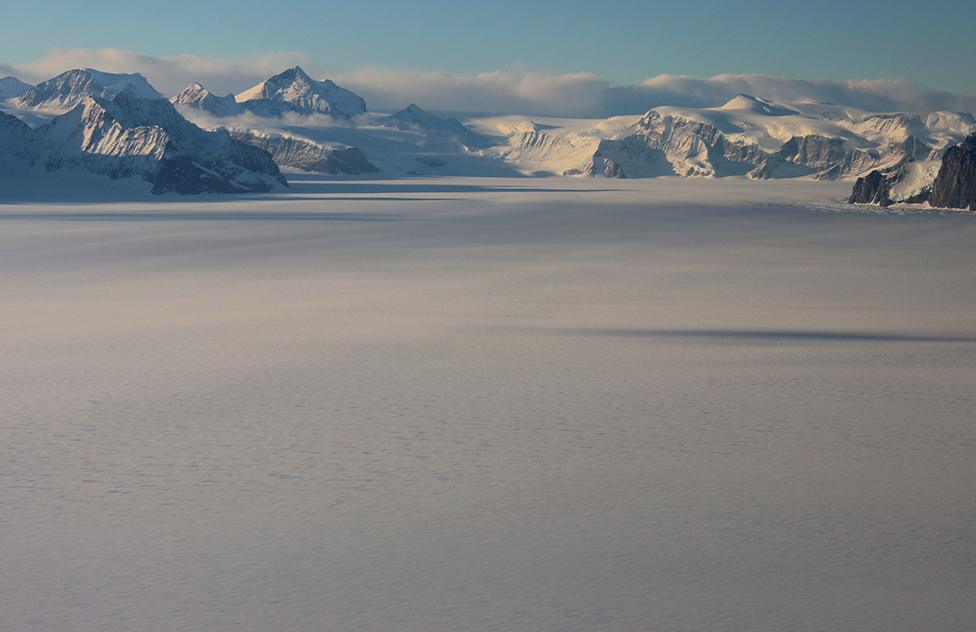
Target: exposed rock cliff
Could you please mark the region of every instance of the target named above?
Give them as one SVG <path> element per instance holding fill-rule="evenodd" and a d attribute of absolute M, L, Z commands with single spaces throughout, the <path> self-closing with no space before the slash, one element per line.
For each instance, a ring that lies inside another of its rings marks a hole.
<path fill-rule="evenodd" d="M 972 135 L 958 146 L 948 148 L 944 154 L 941 167 L 933 184 L 929 200 L 930 204 L 937 207 L 967 209 L 976 212 L 976 135 Z"/>

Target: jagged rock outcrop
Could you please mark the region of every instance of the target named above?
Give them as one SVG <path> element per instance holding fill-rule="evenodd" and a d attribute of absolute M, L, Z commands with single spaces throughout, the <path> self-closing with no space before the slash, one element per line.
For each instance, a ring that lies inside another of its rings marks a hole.
<path fill-rule="evenodd" d="M 339 86 L 330 80 L 318 81 L 308 76 L 300 67 L 296 66 L 276 75 L 237 95 L 235 100 L 249 111 L 257 115 L 267 117 L 279 117 L 287 113 L 308 114 L 325 114 L 341 118 L 347 118 L 366 112 L 366 105 L 362 97 Z"/>
<path fill-rule="evenodd" d="M 577 173 L 590 176 L 598 176 L 612 178 L 640 178 L 674 174 L 674 170 L 663 149 L 638 134 L 617 140 L 604 140 L 600 141 L 589 162 Z M 566 175 L 576 175 L 576 173 L 570 173 Z"/>
<path fill-rule="evenodd" d="M 369 162 L 365 154 L 358 148 L 346 146 L 332 146 L 320 144 L 310 140 L 275 134 L 268 134 L 251 130 L 230 130 L 231 136 L 237 140 L 259 148 L 269 153 L 279 167 L 297 169 L 312 173 L 356 175 L 378 172 L 377 167 Z"/>
<path fill-rule="evenodd" d="M 825 170 L 844 160 L 848 153 L 843 139 L 837 138 L 829 138 L 817 135 L 807 135 L 805 136 L 794 136 L 784 143 L 776 153 L 777 156 L 790 163 L 811 168 L 817 171 Z"/>
<path fill-rule="evenodd" d="M 222 97 L 213 94 L 197 82 L 191 84 L 180 93 L 170 98 L 170 102 L 179 107 L 187 107 L 206 112 L 216 117 L 236 116 L 244 113 L 244 108 L 235 99 L 234 95 L 230 94 Z"/>
<path fill-rule="evenodd" d="M 883 173 L 879 171 L 873 171 L 866 176 L 859 178 L 855 183 L 849 202 L 853 204 L 875 204 L 885 207 L 889 206 L 892 202 L 890 195 L 891 188 L 896 181 L 898 176 L 897 172 Z"/>
<path fill-rule="evenodd" d="M 724 136 L 716 126 L 707 123 L 673 115 L 663 115 L 654 109 L 641 118 L 636 125 L 635 137 L 648 149 L 661 151 L 677 175 L 686 176 L 718 176 L 725 158 L 726 149 Z"/>
<path fill-rule="evenodd" d="M 156 99 L 162 97 L 142 75 L 109 73 L 88 69 L 72 69 L 30 88 L 20 96 L 10 101 L 14 106 L 19 108 L 39 110 L 47 112 L 64 113 L 80 105 L 89 97 L 110 98 L 123 92 L 135 97 L 146 99 Z"/>
<path fill-rule="evenodd" d="M 972 135 L 965 140 L 960 145 L 948 148 L 944 153 L 941 166 L 932 186 L 932 190 L 928 198 L 930 204 L 937 207 L 965 209 L 976 212 L 976 135 Z"/>

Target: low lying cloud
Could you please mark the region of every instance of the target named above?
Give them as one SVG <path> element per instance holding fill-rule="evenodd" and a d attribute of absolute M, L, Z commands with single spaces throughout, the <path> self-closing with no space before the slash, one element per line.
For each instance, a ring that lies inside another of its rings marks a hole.
<path fill-rule="evenodd" d="M 469 112 L 524 113 L 575 116 L 598 115 L 606 106 L 605 99 L 611 85 L 588 73 L 556 74 L 541 73 L 518 67 L 503 70 L 473 74 L 454 74 L 443 71 L 407 70 L 367 67 L 334 78 L 338 83 L 362 95 L 374 107 L 393 109 L 415 102 L 426 108 Z"/>
<path fill-rule="evenodd" d="M 14 74 L 35 83 L 71 68 L 90 67 L 112 72 L 138 72 L 146 76 L 163 94 L 174 94 L 193 81 L 198 81 L 217 94 L 236 93 L 290 66 L 301 65 L 313 76 L 330 78 L 363 96 L 372 110 L 392 111 L 412 102 L 433 110 L 602 117 L 619 114 L 638 114 L 658 105 L 706 107 L 719 105 L 741 92 L 777 101 L 818 100 L 875 111 L 928 111 L 935 110 L 976 111 L 976 97 L 928 89 L 899 79 L 809 80 L 754 74 L 725 74 L 707 78 L 662 74 L 628 86 L 614 86 L 589 73 L 550 74 L 519 66 L 473 74 L 459 74 L 436 70 L 406 70 L 367 66 L 344 74 L 329 74 L 307 55 L 298 52 L 266 54 L 240 59 L 231 59 L 188 54 L 156 57 L 136 52 L 111 49 L 56 49 L 32 63 L 0 66 L 0 74 Z"/>
<path fill-rule="evenodd" d="M 748 93 L 774 101 L 793 101 L 812 100 L 838 104 L 874 111 L 906 110 L 911 111 L 946 110 L 976 111 L 976 98 L 917 86 L 901 79 L 875 79 L 842 81 L 826 80 L 809 80 L 775 76 L 748 74 L 724 74 L 708 78 L 666 75 L 649 78 L 637 85 L 622 90 L 635 94 L 638 99 L 647 98 L 662 104 L 706 107 L 724 102 L 739 93 Z"/>

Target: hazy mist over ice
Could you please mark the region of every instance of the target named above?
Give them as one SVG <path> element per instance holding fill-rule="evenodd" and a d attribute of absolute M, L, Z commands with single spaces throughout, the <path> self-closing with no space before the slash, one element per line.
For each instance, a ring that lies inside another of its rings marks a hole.
<path fill-rule="evenodd" d="M 976 223 L 966 215 L 841 213 L 819 204 L 846 196 L 848 184 L 722 180 L 425 179 L 359 182 L 295 177 L 290 191 L 261 197 L 125 198 L 109 203 L 0 203 L 0 629 L 13 631 L 582 630 L 963 630 L 976 620 L 973 385 L 976 375 Z"/>

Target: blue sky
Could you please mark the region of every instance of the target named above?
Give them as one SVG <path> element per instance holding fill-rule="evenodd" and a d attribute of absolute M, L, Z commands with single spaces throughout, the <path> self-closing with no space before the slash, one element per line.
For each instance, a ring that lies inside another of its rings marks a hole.
<path fill-rule="evenodd" d="M 17 64 L 35 60 L 54 48 L 118 48 L 160 56 L 186 53 L 227 57 L 294 51 L 308 54 L 320 68 L 339 73 L 367 65 L 432 69 L 468 73 L 524 64 L 544 72 L 589 72 L 618 85 L 665 73 L 705 76 L 729 72 L 761 73 L 806 78 L 903 78 L 932 87 L 976 95 L 975 46 L 969 30 L 976 19 L 976 3 L 957 0 L 817 1 L 796 2 L 699 0 L 695 2 L 503 0 L 468 2 L 438 0 L 311 2 L 268 0 L 135 2 L 131 0 L 46 0 L 34 3 L 0 0 L 0 63 Z"/>

